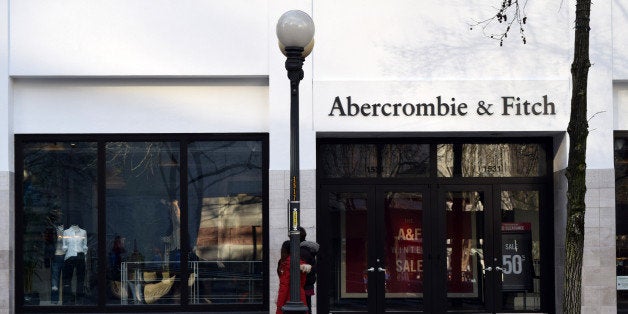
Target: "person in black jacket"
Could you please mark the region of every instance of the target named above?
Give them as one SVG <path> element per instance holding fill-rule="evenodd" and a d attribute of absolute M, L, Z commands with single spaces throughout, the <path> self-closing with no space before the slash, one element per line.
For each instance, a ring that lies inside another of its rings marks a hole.
<path fill-rule="evenodd" d="M 304 287 L 306 298 L 308 310 L 309 313 L 312 313 L 311 306 L 312 295 L 315 295 L 314 288 L 314 284 L 317 278 L 316 273 L 316 256 L 318 252 L 320 247 L 318 243 L 310 241 L 306 241 L 307 233 L 303 227 L 299 227 L 300 233 L 300 258 L 307 264 L 311 265 L 311 271 L 307 274 L 305 283 Z"/>

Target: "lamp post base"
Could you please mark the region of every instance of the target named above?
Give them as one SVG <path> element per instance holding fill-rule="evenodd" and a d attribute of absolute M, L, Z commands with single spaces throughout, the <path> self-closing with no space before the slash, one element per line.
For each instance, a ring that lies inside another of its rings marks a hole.
<path fill-rule="evenodd" d="M 296 302 L 288 301 L 282 308 L 283 313 L 287 314 L 291 313 L 296 314 L 303 314 L 307 313 L 308 309 L 302 302 Z"/>

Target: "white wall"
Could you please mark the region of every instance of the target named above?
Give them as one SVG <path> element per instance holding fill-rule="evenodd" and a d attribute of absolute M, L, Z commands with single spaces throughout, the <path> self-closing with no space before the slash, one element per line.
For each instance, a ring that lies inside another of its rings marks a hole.
<path fill-rule="evenodd" d="M 368 0 L 348 0 L 340 3 L 329 1 L 314 1 L 314 19 L 317 24 L 316 47 L 314 52 L 315 72 L 315 81 L 338 81 L 423 80 L 522 80 L 563 80 L 569 78 L 569 48 L 572 44 L 569 35 L 573 30 L 569 12 L 572 8 L 553 1 L 528 1 L 525 9 L 528 18 L 526 23 L 527 45 L 522 44 L 517 31 L 511 32 L 501 48 L 498 42 L 484 36 L 480 28 L 470 29 L 469 23 L 487 18 L 495 13 L 496 2 L 455 0 L 451 1 L 427 0 L 419 2 L 411 0 L 382 1 Z M 504 24 L 497 23 L 494 32 L 502 32 Z"/>
<path fill-rule="evenodd" d="M 613 132 L 613 111 L 611 106 L 613 102 L 613 65 L 612 50 L 613 44 L 612 29 L 612 22 L 608 17 L 613 15 L 611 1 L 604 1 L 592 5 L 591 18 L 590 47 L 590 61 L 592 65 L 589 70 L 588 83 L 588 105 L 587 112 L 589 124 L 589 135 L 587 143 L 587 169 L 614 169 Z"/>
<path fill-rule="evenodd" d="M 476 21 L 485 19 L 496 13 L 495 2 L 458 0 L 450 1 L 427 0 L 419 3 L 411 0 L 385 1 L 365 0 L 351 0 L 340 3 L 322 1 L 314 2 L 314 19 L 317 24 L 316 47 L 314 51 L 314 128 L 319 131 L 362 131 L 369 132 L 404 131 L 408 132 L 479 131 L 565 131 L 569 118 L 570 68 L 572 21 L 569 8 L 553 2 L 535 1 L 527 2 L 525 31 L 527 44 L 523 44 L 517 30 L 511 31 L 503 46 L 484 35 L 504 31 L 506 25 L 495 22 L 484 31 L 479 27 L 471 27 Z M 467 116 L 377 117 L 347 117 L 329 116 L 336 95 L 345 102 L 348 95 L 359 105 L 366 103 L 436 103 L 438 95 L 447 103 L 464 103 L 468 105 Z M 520 97 L 521 101 L 542 102 L 544 94 L 556 105 L 555 115 L 515 115 L 511 109 L 511 115 L 505 115 L 502 97 Z M 478 112 L 480 101 L 491 105 L 491 115 Z"/>
<path fill-rule="evenodd" d="M 613 47 L 612 51 L 613 55 L 613 79 L 618 80 L 628 80 L 628 2 L 621 0 L 614 0 L 612 3 L 612 29 Z"/>
<path fill-rule="evenodd" d="M 393 131 L 420 131 L 431 132 L 451 130 L 502 131 L 529 129 L 556 131 L 566 130 L 567 122 L 574 6 L 570 3 L 534 1 L 526 4 L 526 46 L 521 43 L 515 30 L 500 48 L 498 42 L 485 37 L 480 27 L 470 28 L 470 24 L 488 17 L 495 11 L 491 2 L 458 0 L 447 2 L 428 0 L 417 3 L 411 0 L 383 1 L 303 2 L 232 1 L 210 2 L 198 0 L 62 1 L 31 0 L 10 2 L 10 75 L 14 77 L 165 77 L 174 78 L 197 77 L 269 77 L 269 110 L 264 114 L 271 136 L 271 148 L 277 154 L 271 160 L 271 169 L 287 168 L 288 90 L 282 56 L 277 52 L 274 28 L 277 19 L 285 10 L 299 8 L 311 12 L 316 24 L 316 46 L 305 67 L 306 76 L 301 85 L 301 101 L 302 163 L 305 169 L 314 169 L 313 147 L 316 132 L 353 130 L 378 132 Z M 334 96 L 352 96 L 363 102 L 384 101 L 431 101 L 441 93 L 476 106 L 479 99 L 497 103 L 504 96 L 538 97 L 555 94 L 557 114 L 553 116 L 520 117 L 486 116 L 475 119 L 455 119 L 434 117 L 417 121 L 380 120 L 370 121 L 328 119 L 328 113 Z M 594 67 L 604 68 L 598 76 L 593 68 L 590 92 L 592 113 L 597 113 L 592 127 L 606 137 L 612 116 L 604 106 L 610 101 L 608 75 L 622 73 L 619 60 L 626 17 L 616 13 L 612 33 L 615 39 L 615 72 L 610 71 L 611 61 L 609 51 L 611 29 L 606 9 L 595 6 L 594 13 L 604 11 L 592 20 L 593 32 L 600 30 L 596 22 L 603 22 L 602 45 L 592 45 Z M 606 141 L 591 141 L 595 151 L 588 159 L 589 166 L 599 168 L 608 167 Z M 360 90 L 364 82 L 377 85 L 379 89 Z M 487 33 L 503 31 L 503 24 L 496 24 Z M 406 90 L 394 90 L 398 81 L 405 81 Z M 613 5 L 616 12 L 624 6 L 616 0 Z M 146 129 L 139 126 L 120 130 Z M 605 60 L 595 59 L 595 51 Z"/>
<path fill-rule="evenodd" d="M 11 1 L 10 11 L 11 53 L 10 72 L 11 76 L 123 76 L 127 75 L 144 76 L 196 76 L 267 75 L 267 1 L 231 0 L 227 1 L 179 0 L 110 0 L 106 1 L 86 0 L 66 0 L 60 1 L 30 0 L 26 1 Z"/>
<path fill-rule="evenodd" d="M 613 93 L 614 115 L 615 119 L 614 124 L 614 130 L 628 130 L 628 82 L 621 83 L 619 82 L 613 85 Z"/>
<path fill-rule="evenodd" d="M 1 0 L 0 3 L 0 153 L 0 172 L 5 171 L 11 171 L 14 169 L 13 160 L 13 139 L 12 128 L 13 130 L 11 95 L 11 82 L 8 71 L 9 61 L 9 0 Z"/>
<path fill-rule="evenodd" d="M 315 130 L 331 132 L 354 130 L 368 132 L 406 131 L 427 132 L 456 131 L 566 131 L 570 115 L 571 79 L 570 68 L 573 56 L 573 43 L 575 2 L 529 1 L 524 9 L 527 19 L 525 30 L 527 44 L 522 44 L 517 29 L 511 31 L 503 46 L 483 35 L 503 32 L 505 25 L 496 23 L 483 32 L 481 27 L 470 28 L 474 21 L 486 19 L 496 12 L 494 2 L 457 0 L 445 2 L 434 0 L 421 1 L 403 0 L 393 1 L 351 0 L 340 3 L 322 1 L 314 2 L 314 19 L 317 24 L 316 47 L 314 51 L 314 94 L 313 109 Z M 590 71 L 588 92 L 590 133 L 588 144 L 587 166 L 592 169 L 612 169 L 612 128 L 613 114 L 608 105 L 612 102 L 611 16 L 610 3 L 593 5 L 591 25 L 591 61 L 593 65 Z M 465 117 L 380 117 L 374 118 L 350 117 L 341 119 L 329 115 L 335 95 L 345 100 L 348 95 L 359 105 L 363 103 L 411 103 L 436 102 L 437 95 L 447 99 L 455 98 L 468 104 L 470 113 Z M 498 109 L 492 116 L 475 114 L 480 99 L 498 105 L 502 96 L 514 96 L 534 102 L 544 95 L 550 95 L 550 100 L 556 104 L 556 115 L 544 116 L 503 116 Z"/>
<path fill-rule="evenodd" d="M 268 89 L 266 80 L 252 79 L 190 79 L 186 80 L 112 79 L 16 79 L 14 85 L 14 115 L 15 133 L 185 133 L 268 132 Z"/>

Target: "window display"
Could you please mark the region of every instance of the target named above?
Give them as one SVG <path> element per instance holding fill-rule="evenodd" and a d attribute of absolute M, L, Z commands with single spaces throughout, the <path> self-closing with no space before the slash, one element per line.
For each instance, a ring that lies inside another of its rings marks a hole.
<path fill-rule="evenodd" d="M 24 312 L 44 307 L 90 307 L 102 310 L 108 307 L 178 307 L 199 304 L 211 306 L 230 303 L 234 311 L 257 309 L 268 302 L 264 291 L 268 278 L 263 272 L 266 255 L 266 222 L 264 218 L 265 178 L 267 174 L 266 136 L 249 135 L 229 140 L 200 136 L 192 137 L 168 135 L 169 141 L 162 141 L 156 136 L 134 137 L 132 142 L 104 136 L 88 141 L 41 141 L 40 137 L 17 136 L 16 146 L 19 150 L 17 167 L 23 175 L 19 176 L 21 201 L 16 204 L 19 243 L 17 272 L 23 274 L 19 295 L 23 302 L 17 306 Z"/>
<path fill-rule="evenodd" d="M 95 143 L 85 142 L 41 142 L 25 144 L 22 150 L 24 164 L 22 185 L 23 223 L 22 264 L 24 303 L 28 305 L 88 305 L 97 303 L 98 288 L 97 283 L 97 216 L 96 173 L 97 148 Z"/>
<path fill-rule="evenodd" d="M 260 142 L 246 141 L 215 141 L 211 142 L 199 141 L 191 143 L 188 148 L 188 154 L 191 158 L 188 169 L 189 173 L 188 188 L 190 215 L 189 221 L 190 243 L 195 260 L 191 264 L 196 279 L 190 287 L 190 303 L 195 304 L 215 303 L 220 304 L 262 304 L 264 287 L 262 279 L 263 265 L 262 176 L 262 148 Z"/>
<path fill-rule="evenodd" d="M 106 197 L 107 237 L 110 249 L 110 262 L 107 266 L 109 293 L 108 304 L 124 305 L 159 304 L 176 304 L 180 302 L 180 287 L 181 277 L 180 268 L 177 264 L 180 260 L 181 249 L 180 242 L 180 214 L 181 210 L 179 206 L 180 158 L 178 142 L 108 142 L 106 146 Z M 154 284 L 161 284 L 158 292 L 155 288 Z"/>

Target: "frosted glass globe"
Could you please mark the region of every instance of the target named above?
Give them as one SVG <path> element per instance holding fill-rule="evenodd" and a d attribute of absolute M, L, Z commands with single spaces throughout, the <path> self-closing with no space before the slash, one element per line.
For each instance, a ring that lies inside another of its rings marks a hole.
<path fill-rule="evenodd" d="M 284 13 L 278 20 L 276 28 L 276 32 L 279 42 L 285 47 L 306 47 L 313 39 L 315 29 L 312 18 L 305 12 L 298 10 L 292 10 Z"/>

